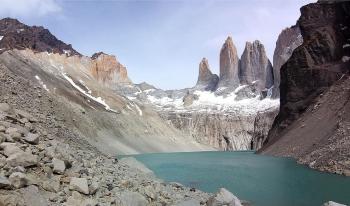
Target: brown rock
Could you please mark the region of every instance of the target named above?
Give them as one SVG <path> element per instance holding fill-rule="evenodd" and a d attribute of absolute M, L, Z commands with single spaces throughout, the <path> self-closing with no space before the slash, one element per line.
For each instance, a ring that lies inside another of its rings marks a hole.
<path fill-rule="evenodd" d="M 207 59 L 205 58 L 203 58 L 199 65 L 199 73 L 197 82 L 196 86 L 196 90 L 197 89 L 211 90 L 212 91 L 216 89 L 217 84 L 219 80 L 219 77 L 215 74 L 213 74 L 210 70 L 209 64 Z"/>
<path fill-rule="evenodd" d="M 235 45 L 234 45 L 231 37 L 228 37 L 221 49 L 220 54 L 220 74 L 219 87 L 236 87 L 240 84 L 239 77 L 239 59 L 237 55 L 237 51 Z"/>
<path fill-rule="evenodd" d="M 102 52 L 99 52 L 94 54 L 91 59 L 92 59 L 91 69 L 90 69 L 93 76 L 99 81 L 105 84 L 113 85 L 116 84 L 127 84 L 131 83 L 131 82 L 127 75 L 127 71 L 125 66 L 118 62 L 115 56 L 106 54 Z"/>

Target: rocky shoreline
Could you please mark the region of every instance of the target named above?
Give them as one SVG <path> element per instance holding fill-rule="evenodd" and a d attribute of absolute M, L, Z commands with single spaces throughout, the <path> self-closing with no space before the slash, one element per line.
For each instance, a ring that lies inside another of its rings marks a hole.
<path fill-rule="evenodd" d="M 122 206 L 153 205 L 206 205 L 210 206 L 226 204 L 233 205 L 241 205 L 238 199 L 225 189 L 221 189 L 217 195 L 206 193 L 193 188 L 188 188 L 176 183 L 166 183 L 154 176 L 152 172 L 132 158 L 123 159 L 119 161 L 112 157 L 100 152 L 77 133 L 68 128 L 66 120 L 62 116 L 65 104 L 60 104 L 59 100 L 44 91 L 44 89 L 8 72 L 5 68 L 1 68 L 0 77 L 1 90 L 0 95 L 0 205 L 118 205 Z"/>

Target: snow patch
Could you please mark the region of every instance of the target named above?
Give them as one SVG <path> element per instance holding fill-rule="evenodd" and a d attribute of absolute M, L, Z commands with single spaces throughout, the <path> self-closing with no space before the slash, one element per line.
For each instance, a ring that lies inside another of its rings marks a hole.
<path fill-rule="evenodd" d="M 70 56 L 71 55 L 71 51 L 69 50 L 63 50 L 64 54 L 67 54 L 65 55 Z"/>
<path fill-rule="evenodd" d="M 350 57 L 348 56 L 343 56 L 342 59 L 343 62 L 346 62 L 350 60 Z"/>
<path fill-rule="evenodd" d="M 115 110 L 111 109 L 109 105 L 105 103 L 105 101 L 100 97 L 95 97 L 88 93 L 83 89 L 78 86 L 66 73 L 62 73 L 63 77 L 75 88 L 80 92 L 83 94 L 96 102 L 97 102 L 104 106 L 107 111 L 117 112 Z"/>
<path fill-rule="evenodd" d="M 49 90 L 46 85 L 45 85 L 41 79 L 37 74 L 35 77 L 41 85 L 46 91 L 50 91 Z"/>
<path fill-rule="evenodd" d="M 344 44 L 343 47 L 344 48 L 350 47 L 350 44 Z"/>
<path fill-rule="evenodd" d="M 133 106 L 135 107 L 138 112 L 141 117 L 143 114 L 142 110 L 140 108 L 136 103 L 132 102 Z"/>

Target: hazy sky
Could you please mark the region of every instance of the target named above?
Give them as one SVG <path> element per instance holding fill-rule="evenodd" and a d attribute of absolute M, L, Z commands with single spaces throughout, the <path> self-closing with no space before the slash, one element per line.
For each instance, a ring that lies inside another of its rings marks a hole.
<path fill-rule="evenodd" d="M 130 78 L 136 83 L 144 81 L 164 89 L 191 87 L 196 83 L 198 74 L 198 65 L 203 56 L 208 58 L 212 71 L 218 74 L 219 68 L 219 53 L 222 45 L 228 35 L 232 36 L 240 57 L 243 51 L 245 42 L 259 39 L 265 46 L 268 55 L 271 61 L 273 52 L 278 35 L 282 29 L 295 24 L 300 14 L 299 7 L 315 0 L 134 0 L 130 1 L 126 0 L 0 0 L 0 17 L 14 17 L 29 25 L 42 25 L 49 29 L 56 37 L 71 45 L 81 53 L 89 56 L 96 52 L 101 51 L 118 56 L 118 60 L 127 67 Z"/>

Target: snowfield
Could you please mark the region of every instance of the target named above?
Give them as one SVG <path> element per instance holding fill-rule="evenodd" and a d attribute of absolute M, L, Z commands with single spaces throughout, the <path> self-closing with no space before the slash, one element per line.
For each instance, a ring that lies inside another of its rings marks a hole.
<path fill-rule="evenodd" d="M 279 99 L 266 98 L 261 101 L 259 96 L 253 98 L 249 98 L 241 100 L 234 99 L 237 97 L 236 93 L 247 85 L 243 85 L 238 87 L 231 93 L 225 96 L 217 95 L 213 92 L 207 91 L 194 91 L 193 94 L 198 96 L 198 99 L 194 100 L 192 105 L 185 107 L 183 105 L 183 98 L 172 98 L 166 97 L 158 98 L 149 94 L 147 96 L 148 101 L 154 105 L 161 110 L 173 110 L 179 112 L 223 112 L 243 114 L 249 115 L 252 114 L 256 114 L 257 112 L 272 108 L 275 108 L 279 106 Z M 272 92 L 269 90 L 268 94 Z"/>

